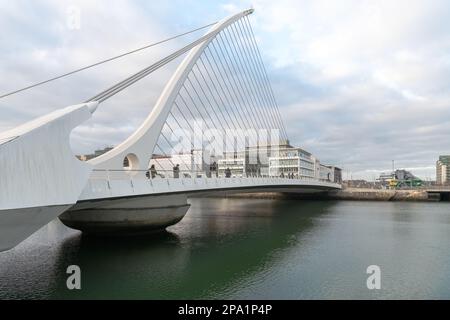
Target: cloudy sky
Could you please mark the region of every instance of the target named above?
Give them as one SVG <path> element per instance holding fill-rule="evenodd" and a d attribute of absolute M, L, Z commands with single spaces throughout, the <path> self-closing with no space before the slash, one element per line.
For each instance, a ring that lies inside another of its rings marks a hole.
<path fill-rule="evenodd" d="M 251 7 L 256 8 L 251 20 L 292 143 L 303 147 L 317 155 L 322 161 L 342 166 L 346 172 L 344 177 L 372 179 L 391 168 L 393 159 L 397 168 L 408 168 L 421 177 L 434 179 L 434 164 L 439 154 L 450 154 L 450 2 L 446 0 L 339 0 L 334 0 L 176 1 L 100 1 L 0 0 L 0 95 L 7 92 L 50 77 L 220 19 L 232 13 Z M 68 105 L 83 101 L 107 87 L 148 65 L 198 36 L 202 32 L 196 34 L 32 90 L 0 100 L 0 131 L 4 131 L 35 117 Z M 176 61 L 102 105 L 90 121 L 73 132 L 72 141 L 74 151 L 87 154 L 96 148 L 119 143 L 137 128 L 146 116 L 180 60 Z M 80 24 L 74 24 L 73 13 L 80 11 Z"/>

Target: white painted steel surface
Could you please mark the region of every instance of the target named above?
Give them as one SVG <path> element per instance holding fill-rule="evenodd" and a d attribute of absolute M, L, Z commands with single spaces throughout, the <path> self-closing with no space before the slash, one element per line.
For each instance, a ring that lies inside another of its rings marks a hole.
<path fill-rule="evenodd" d="M 32 121 L 9 131 L 0 134 L 0 251 L 9 249 L 55 218 L 69 207 L 77 202 L 80 194 L 88 181 L 92 168 L 89 164 L 79 161 L 72 152 L 69 139 L 72 129 L 91 117 L 91 112 L 95 111 L 97 103 L 90 103 L 71 106 Z"/>

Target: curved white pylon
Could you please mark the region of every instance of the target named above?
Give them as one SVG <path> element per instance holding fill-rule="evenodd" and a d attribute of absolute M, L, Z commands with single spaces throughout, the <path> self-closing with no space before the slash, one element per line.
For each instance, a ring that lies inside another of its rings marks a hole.
<path fill-rule="evenodd" d="M 150 114 L 138 130 L 126 140 L 109 152 L 89 161 L 89 163 L 93 165 L 98 169 L 123 169 L 123 161 L 126 156 L 130 154 L 135 155 L 138 160 L 133 165 L 133 169 L 147 169 L 146 165 L 151 158 L 160 133 L 176 97 L 180 89 L 192 68 L 207 46 L 215 38 L 213 37 L 192 49 L 180 65 L 166 86 L 155 106 Z M 253 13 L 253 9 L 249 9 L 234 15 L 223 20 L 213 27 L 209 32 L 219 32 L 243 17 Z"/>

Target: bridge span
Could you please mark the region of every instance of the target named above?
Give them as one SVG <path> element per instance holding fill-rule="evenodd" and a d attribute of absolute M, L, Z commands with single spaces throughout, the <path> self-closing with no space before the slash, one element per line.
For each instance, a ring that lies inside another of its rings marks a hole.
<path fill-rule="evenodd" d="M 130 175 L 123 179 L 117 178 L 98 178 L 90 179 L 80 196 L 78 202 L 71 208 L 60 216 L 60 220 L 68 226 L 85 232 L 104 233 L 110 234 L 116 232 L 126 233 L 147 232 L 152 230 L 164 228 L 181 220 L 189 208 L 187 201 L 190 196 L 206 195 L 221 191 L 245 193 L 262 192 L 305 193 L 314 193 L 340 189 L 340 185 L 329 181 L 321 181 L 310 179 L 303 179 L 272 177 L 232 177 L 228 178 L 212 177 L 172 178 L 159 178 L 149 179 L 141 172 Z"/>

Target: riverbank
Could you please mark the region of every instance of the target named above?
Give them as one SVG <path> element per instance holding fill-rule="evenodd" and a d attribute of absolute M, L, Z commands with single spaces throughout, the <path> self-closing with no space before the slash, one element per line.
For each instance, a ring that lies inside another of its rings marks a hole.
<path fill-rule="evenodd" d="M 229 193 L 225 192 L 217 194 L 211 197 L 247 199 L 297 199 L 328 200 L 363 201 L 417 201 L 422 202 L 435 201 L 439 201 L 439 197 L 431 195 L 424 190 L 385 190 L 375 189 L 353 188 L 348 188 L 341 190 L 314 194 L 291 194 L 274 192 L 264 193 Z"/>
<path fill-rule="evenodd" d="M 330 193 L 327 196 L 334 200 L 352 200 L 359 201 L 363 200 L 368 201 L 435 201 L 440 199 L 430 198 L 429 194 L 424 190 L 385 190 L 373 189 L 352 188 L 348 188 Z"/>

